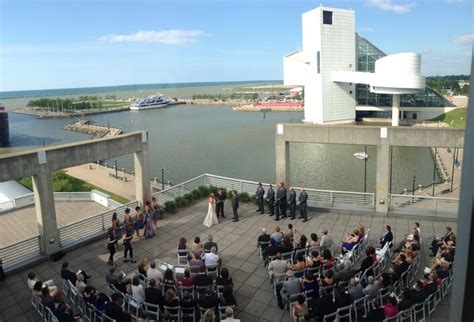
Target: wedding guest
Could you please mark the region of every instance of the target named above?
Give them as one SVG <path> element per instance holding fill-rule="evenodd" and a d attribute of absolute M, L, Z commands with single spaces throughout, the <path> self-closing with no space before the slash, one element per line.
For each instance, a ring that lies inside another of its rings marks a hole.
<path fill-rule="evenodd" d="M 270 183 L 268 190 L 267 189 L 266 199 L 268 204 L 269 210 L 268 215 L 269 213 L 271 217 L 272 216 L 274 215 L 274 207 L 275 197 L 275 193 L 273 189 L 273 187 Z"/>
<path fill-rule="evenodd" d="M 131 261 L 132 263 L 136 263 L 136 261 L 133 257 L 133 249 L 131 241 L 133 238 L 133 233 L 132 226 L 129 222 L 126 226 L 124 235 L 123 239 L 124 251 L 124 262 L 128 262 Z M 126 259 L 128 254 L 130 255 L 130 259 Z"/>
<path fill-rule="evenodd" d="M 163 286 L 165 290 L 165 291 L 169 288 L 177 289 L 178 285 L 178 283 L 174 275 L 173 270 L 172 270 L 169 268 L 168 267 L 165 271 L 163 281 Z"/>
<path fill-rule="evenodd" d="M 138 271 L 141 275 L 146 277 L 147 276 L 148 264 L 148 259 L 145 257 L 144 256 L 140 262 L 139 261 L 138 267 Z"/>
<path fill-rule="evenodd" d="M 239 201 L 239 197 L 236 191 L 234 189 L 232 192 L 232 196 L 231 203 L 233 214 L 233 222 L 238 222 L 239 220 L 238 216 Z"/>
<path fill-rule="evenodd" d="M 308 221 L 307 220 L 307 204 L 308 196 L 304 188 L 303 187 L 300 191 L 300 194 L 298 198 L 298 202 L 300 210 L 300 214 L 299 218 L 304 220 L 302 221 L 304 222 Z"/>
<path fill-rule="evenodd" d="M 281 182 L 277 192 L 280 205 L 280 212 L 282 216 L 282 218 L 286 218 L 287 216 L 286 210 L 287 206 L 287 190 L 285 186 L 284 182 Z"/>
<path fill-rule="evenodd" d="M 262 188 L 262 183 L 258 183 L 258 185 L 255 196 L 258 208 L 256 211 L 257 212 L 261 212 L 259 213 L 264 214 L 264 197 L 265 191 L 263 187 Z"/>
<path fill-rule="evenodd" d="M 116 250 L 118 242 L 115 236 L 114 229 L 113 227 L 110 227 L 107 232 L 107 248 L 109 252 L 109 258 L 107 264 L 109 265 L 113 265 L 114 261 L 113 259 L 114 255 L 116 252 Z"/>
<path fill-rule="evenodd" d="M 205 253 L 203 257 L 203 261 L 204 261 L 206 267 L 211 267 L 219 265 L 220 259 L 219 260 L 219 255 L 216 254 L 217 250 L 216 247 L 212 247 L 210 253 Z"/>
<path fill-rule="evenodd" d="M 132 297 L 138 304 L 142 304 L 145 300 L 145 294 L 144 289 L 140 282 L 140 279 L 138 275 L 135 275 L 132 280 L 132 284 L 131 293 Z"/>
<path fill-rule="evenodd" d="M 191 244 L 190 248 L 191 252 L 198 253 L 202 253 L 204 246 L 202 242 L 201 241 L 199 236 L 197 236 L 194 238 L 194 242 Z"/>
<path fill-rule="evenodd" d="M 289 193 L 288 203 L 289 205 L 291 219 L 295 219 L 296 213 L 296 193 L 294 189 L 294 188 L 291 187 Z"/>
<path fill-rule="evenodd" d="M 140 237 L 140 233 L 139 235 L 140 230 L 144 228 L 145 225 L 144 218 L 143 214 L 142 214 L 140 206 L 136 206 L 134 215 L 133 219 L 135 234 L 136 232 L 137 237 Z"/>
<path fill-rule="evenodd" d="M 384 235 L 380 238 L 379 243 L 382 249 L 384 247 L 386 243 L 391 243 L 393 240 L 393 234 L 391 230 L 391 226 L 389 225 L 387 225 L 384 229 Z"/>
<path fill-rule="evenodd" d="M 192 280 L 189 268 L 186 268 L 184 272 L 184 276 L 181 278 L 180 283 L 183 286 L 188 287 L 192 287 L 193 285 L 193 280 Z"/>
<path fill-rule="evenodd" d="M 149 264 L 149 267 L 146 272 L 147 279 L 149 280 L 154 279 L 156 282 L 156 284 L 160 284 L 163 279 L 163 275 L 160 270 L 156 268 L 156 263 L 157 262 L 153 261 Z"/>
<path fill-rule="evenodd" d="M 283 239 L 283 241 L 281 247 L 281 252 L 283 253 L 287 253 L 293 251 L 293 245 L 291 241 L 289 236 L 285 235 Z"/>
<path fill-rule="evenodd" d="M 333 243 L 332 237 L 328 234 L 328 230 L 327 229 L 323 229 L 322 232 L 322 236 L 320 240 L 320 248 L 325 249 L 331 250 Z"/>
<path fill-rule="evenodd" d="M 275 241 L 277 244 L 281 244 L 283 238 L 283 234 L 279 226 L 276 226 L 273 233 L 272 233 L 270 237 L 275 240 Z"/>
<path fill-rule="evenodd" d="M 233 282 L 231 277 L 227 268 L 223 267 L 220 271 L 220 275 L 217 277 L 216 281 L 216 285 L 221 286 L 233 286 Z"/>
<path fill-rule="evenodd" d="M 204 247 L 203 245 L 205 251 L 210 252 L 212 247 L 215 247 L 216 249 L 216 251 L 218 251 L 218 247 L 217 243 L 213 241 L 213 237 L 210 233 L 208 236 L 208 240 L 204 243 Z"/>
<path fill-rule="evenodd" d="M 311 233 L 310 236 L 310 240 L 308 244 L 308 247 L 312 248 L 313 247 L 319 247 L 319 242 L 318 237 L 316 233 Z"/>

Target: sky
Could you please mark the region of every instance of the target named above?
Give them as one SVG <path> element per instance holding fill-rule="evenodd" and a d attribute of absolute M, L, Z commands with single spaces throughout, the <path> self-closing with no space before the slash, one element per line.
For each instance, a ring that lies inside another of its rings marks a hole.
<path fill-rule="evenodd" d="M 302 0 L 116 0 L 0 0 L 0 91 L 105 86 L 132 84 L 216 81 L 265 80 L 281 80 L 283 76 L 283 56 L 301 48 L 301 14 L 320 5 L 352 9 L 356 11 L 356 31 L 388 54 L 407 51 L 422 53 L 422 72 L 424 76 L 455 74 L 469 74 L 474 37 L 473 28 L 473 0 L 320 0 L 316 1 Z"/>

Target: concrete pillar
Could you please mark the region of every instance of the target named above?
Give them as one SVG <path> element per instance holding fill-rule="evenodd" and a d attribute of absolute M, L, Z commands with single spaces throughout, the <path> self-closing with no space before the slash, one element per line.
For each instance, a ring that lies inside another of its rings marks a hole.
<path fill-rule="evenodd" d="M 143 206 L 145 202 L 151 200 L 151 187 L 149 171 L 149 151 L 147 139 L 147 132 L 142 132 L 142 147 L 140 152 L 135 152 L 134 155 L 135 184 L 136 200 Z"/>
<path fill-rule="evenodd" d="M 276 156 L 276 183 L 284 182 L 287 187 L 291 187 L 290 180 L 290 161 L 289 157 L 290 153 L 289 148 L 289 142 L 285 141 L 284 134 L 284 128 L 282 124 L 277 124 L 276 142 L 275 146 Z"/>
<path fill-rule="evenodd" d="M 41 245 L 43 253 L 47 255 L 50 255 L 60 250 L 60 243 L 59 232 L 57 226 L 55 207 L 51 175 L 46 164 L 41 166 L 42 170 L 39 174 L 32 176 L 35 206 L 38 228 L 38 232 L 41 237 Z"/>
<path fill-rule="evenodd" d="M 399 120 L 400 102 L 400 94 L 394 94 L 392 98 L 392 126 L 399 126 Z"/>
<path fill-rule="evenodd" d="M 382 214 L 386 215 L 388 213 L 389 201 L 390 174 L 391 161 L 390 158 L 390 147 L 387 142 L 386 138 L 381 138 L 381 144 L 377 146 L 377 153 L 376 176 L 376 212 Z"/>

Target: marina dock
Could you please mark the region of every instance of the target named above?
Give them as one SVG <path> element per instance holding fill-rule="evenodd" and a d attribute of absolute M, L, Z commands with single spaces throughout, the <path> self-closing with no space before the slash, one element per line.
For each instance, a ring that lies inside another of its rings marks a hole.
<path fill-rule="evenodd" d="M 74 123 L 65 125 L 64 128 L 66 130 L 79 132 L 83 133 L 92 134 L 96 138 L 114 137 L 118 135 L 123 133 L 122 128 L 116 128 L 103 126 L 99 125 L 95 125 L 89 120 L 80 120 Z"/>

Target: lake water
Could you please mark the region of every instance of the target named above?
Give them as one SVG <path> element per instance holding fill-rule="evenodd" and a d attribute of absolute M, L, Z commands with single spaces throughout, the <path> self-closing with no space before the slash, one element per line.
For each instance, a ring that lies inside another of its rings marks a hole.
<path fill-rule="evenodd" d="M 144 130 L 149 131 L 151 176 L 161 177 L 161 168 L 165 169 L 165 179 L 177 183 L 191 178 L 206 172 L 214 174 L 251 180 L 270 182 L 274 181 L 275 171 L 275 124 L 285 122 L 300 122 L 303 117 L 303 112 L 268 112 L 264 120 L 262 113 L 248 112 L 235 112 L 229 107 L 224 106 L 186 105 L 179 105 L 167 108 L 136 112 L 130 111 L 97 115 L 90 117 L 98 124 L 121 128 L 126 132 Z M 316 188 L 352 191 L 364 191 L 364 161 L 354 158 L 353 153 L 363 151 L 364 147 L 337 145 L 296 144 L 290 145 L 291 166 L 290 171 L 293 184 Z M 11 148 L 0 149 L 0 154 L 31 147 L 90 139 L 88 135 L 63 130 L 63 126 L 73 120 L 40 120 L 30 116 L 10 113 L 10 124 Z M 413 175 L 417 177 L 416 185 L 432 183 L 433 163 L 429 149 L 411 148 L 393 148 L 392 190 L 395 194 L 405 188 L 411 189 Z M 367 162 L 367 191 L 374 192 L 375 182 L 376 148 L 369 145 L 368 150 L 369 158 Z M 118 159 L 118 168 L 132 169 L 133 164 L 131 155 Z M 12 106 L 12 100 L 4 101 L 7 106 Z"/>

